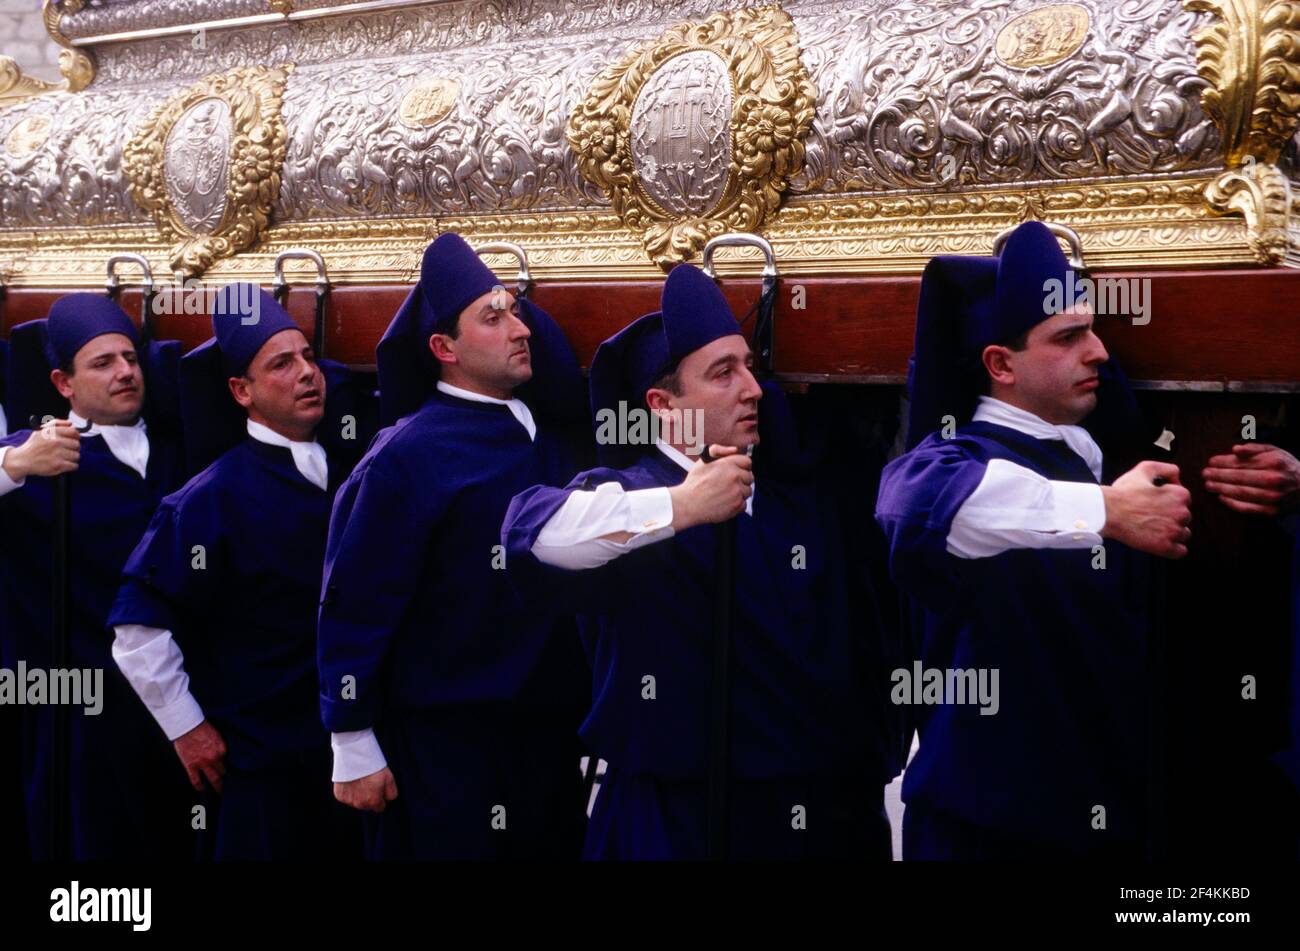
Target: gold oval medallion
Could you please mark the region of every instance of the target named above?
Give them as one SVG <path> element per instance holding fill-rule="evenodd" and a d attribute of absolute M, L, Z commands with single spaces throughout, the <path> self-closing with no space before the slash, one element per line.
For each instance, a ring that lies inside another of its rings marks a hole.
<path fill-rule="evenodd" d="M 15 158 L 23 158 L 37 151 L 48 139 L 52 125 L 49 115 L 30 115 L 14 125 L 6 139 L 5 147 L 8 153 Z"/>
<path fill-rule="evenodd" d="M 423 127 L 431 125 L 445 118 L 451 111 L 459 94 L 461 84 L 458 80 L 447 78 L 433 78 L 415 85 L 406 92 L 399 105 L 399 118 L 404 124 L 414 127 Z"/>
<path fill-rule="evenodd" d="M 1076 4 L 1052 4 L 1022 14 L 1007 22 L 999 32 L 996 41 L 996 52 L 1000 60 L 1009 67 L 1021 69 L 1054 65 L 1069 57 L 1083 45 L 1090 25 L 1090 16 L 1087 9 Z"/>

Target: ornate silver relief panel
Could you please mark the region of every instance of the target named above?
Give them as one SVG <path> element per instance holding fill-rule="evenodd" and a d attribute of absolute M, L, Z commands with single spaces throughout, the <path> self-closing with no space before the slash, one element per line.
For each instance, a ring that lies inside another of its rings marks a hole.
<path fill-rule="evenodd" d="M 210 33 L 201 49 L 190 35 L 95 47 L 100 70 L 93 86 L 77 96 L 47 94 L 0 112 L 0 144 L 29 116 L 44 116 L 15 133 L 13 150 L 0 145 L 0 228 L 142 223 L 148 220 L 131 202 L 120 168 L 121 147 L 154 106 L 198 76 L 240 65 L 296 61 L 282 105 L 290 140 L 274 220 L 465 214 L 542 209 L 606 209 L 605 196 L 580 176 L 562 131 L 570 113 L 600 69 L 669 23 L 747 4 L 701 0 L 506 0 L 494 3 L 455 2 Z M 1218 129 L 1202 114 L 1191 35 L 1206 15 L 1187 13 L 1179 0 L 1086 0 L 1048 5 L 1038 0 L 858 0 L 848 5 L 794 0 L 783 5 L 795 20 L 802 59 L 818 91 L 817 114 L 794 191 L 808 195 L 960 190 L 1001 185 L 1205 172 L 1224 164 Z M 698 208 L 716 193 L 715 151 L 693 171 L 690 184 L 668 186 L 670 148 L 664 141 L 652 145 L 638 120 L 637 161 L 646 193 L 675 212 Z M 177 0 L 90 7 L 65 22 L 139 26 L 141 10 L 173 9 L 172 23 L 205 18 Z M 424 95 L 418 122 L 402 121 L 403 102 L 416 86 L 440 78 L 458 83 L 454 94 Z M 205 221 L 215 208 L 196 205 L 193 213 Z M 653 113 L 647 98 L 637 105 L 643 117 Z"/>
<path fill-rule="evenodd" d="M 655 72 L 639 93 L 633 110 L 631 150 L 643 190 L 665 211 L 682 216 L 704 216 L 719 202 L 726 187 L 731 154 L 732 89 L 725 62 L 714 52 L 699 50 L 673 57 Z"/>
<path fill-rule="evenodd" d="M 1186 12 L 1178 0 L 1103 0 L 1045 5 L 1035 0 L 979 3 L 947 2 L 868 3 L 826 14 L 826 7 L 795 4 L 793 10 L 804 58 L 819 91 L 818 112 L 800 191 L 869 191 L 950 188 L 1121 175 L 1164 174 L 1215 168 L 1223 164 L 1218 131 L 1201 110 L 1192 35 L 1204 16 Z M 1010 61 L 999 55 L 999 40 Z"/>
<path fill-rule="evenodd" d="M 167 190 L 177 214 L 184 226 L 196 235 L 212 234 L 220 224 L 226 205 L 226 188 L 228 180 L 231 133 L 229 105 L 221 98 L 205 99 L 186 110 L 168 134 L 165 146 L 165 177 Z"/>

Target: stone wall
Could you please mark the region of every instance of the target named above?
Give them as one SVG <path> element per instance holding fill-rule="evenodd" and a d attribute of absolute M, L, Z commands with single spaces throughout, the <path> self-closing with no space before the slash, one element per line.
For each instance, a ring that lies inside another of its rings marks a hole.
<path fill-rule="evenodd" d="M 0 52 L 15 59 L 24 72 L 47 81 L 56 81 L 60 79 L 57 65 L 59 48 L 49 37 L 44 27 L 41 0 L 0 0 Z"/>

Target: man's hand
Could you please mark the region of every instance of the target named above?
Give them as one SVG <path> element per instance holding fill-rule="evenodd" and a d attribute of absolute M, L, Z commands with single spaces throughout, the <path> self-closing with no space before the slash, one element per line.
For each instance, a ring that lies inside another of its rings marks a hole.
<path fill-rule="evenodd" d="M 711 445 L 709 451 L 713 461 L 708 463 L 699 460 L 690 471 L 682 483 L 669 489 L 673 511 L 673 529 L 678 531 L 698 525 L 723 522 L 738 515 L 744 510 L 746 499 L 752 494 L 753 476 L 751 459 L 734 447 Z"/>
<path fill-rule="evenodd" d="M 13 447 L 4 457 L 4 472 L 15 482 L 21 482 L 28 476 L 50 477 L 76 470 L 79 464 L 80 434 L 70 421 L 64 420 L 55 420 L 34 431 L 21 446 Z"/>
<path fill-rule="evenodd" d="M 1281 510 L 1295 508 L 1300 502 L 1300 461 L 1284 450 L 1268 444 L 1248 443 L 1233 446 L 1231 454 L 1212 456 L 1202 474 L 1206 489 L 1216 494 L 1224 505 L 1243 514 L 1276 516 Z"/>
<path fill-rule="evenodd" d="M 379 771 L 352 781 L 334 783 L 334 796 L 339 802 L 356 809 L 375 812 L 384 812 L 387 803 L 397 799 L 398 791 L 391 769 L 385 767 Z"/>
<path fill-rule="evenodd" d="M 1165 558 L 1180 559 L 1187 555 L 1190 530 L 1189 491 L 1180 484 L 1178 466 L 1145 460 L 1102 489 L 1106 512 L 1106 520 L 1101 533 L 1104 538 L 1113 538 L 1132 548 Z M 1155 480 L 1160 478 L 1165 484 L 1157 485 Z"/>
<path fill-rule="evenodd" d="M 218 794 L 222 791 L 222 778 L 225 773 L 224 757 L 227 751 L 225 743 L 219 732 L 205 719 L 197 726 L 174 741 L 174 747 L 188 774 L 191 784 L 196 791 L 203 792 L 202 780 L 205 778 Z"/>

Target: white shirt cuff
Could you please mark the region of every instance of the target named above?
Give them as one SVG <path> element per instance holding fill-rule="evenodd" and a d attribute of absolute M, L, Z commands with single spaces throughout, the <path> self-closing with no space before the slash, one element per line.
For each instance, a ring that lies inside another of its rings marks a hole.
<path fill-rule="evenodd" d="M 666 529 L 671 533 L 672 529 L 673 511 L 670 493 L 668 487 L 656 487 L 651 489 L 634 490 L 626 493 L 628 508 L 626 523 L 623 530 L 641 536 L 648 534 L 662 533 Z"/>
<path fill-rule="evenodd" d="M 387 763 L 372 728 L 363 730 L 335 733 L 331 733 L 331 745 L 333 752 L 333 782 L 347 782 L 368 776 L 385 768 Z"/>
<path fill-rule="evenodd" d="M 1105 501 L 1100 485 L 1089 483 L 1063 482 L 1053 482 L 1054 521 L 1059 525 L 1069 525 L 1068 529 L 1059 532 L 1070 536 L 1071 541 L 1078 543 L 1078 547 L 1089 547 L 1100 542 L 1100 533 L 1106 521 Z"/>
<path fill-rule="evenodd" d="M 24 485 L 26 480 L 14 481 L 5 471 L 3 467 L 4 460 L 12 446 L 0 448 L 0 497 Z"/>
<path fill-rule="evenodd" d="M 1090 548 L 1103 544 L 1100 534 L 1105 522 L 1105 506 L 1100 484 L 1048 480 L 1036 472 L 1005 460 L 995 459 L 988 463 L 984 477 L 953 518 L 947 541 L 947 550 L 960 558 L 990 557 L 1015 548 L 1046 549 Z"/>
<path fill-rule="evenodd" d="M 544 526 L 531 550 L 544 563 L 571 570 L 583 570 L 595 568 L 638 548 L 671 537 L 673 513 L 670 493 L 667 487 L 626 491 L 616 482 L 600 484 L 594 491 L 574 491 Z M 624 542 L 617 542 L 601 536 L 626 532 L 634 536 Z"/>
<path fill-rule="evenodd" d="M 204 719 L 203 711 L 188 689 L 189 679 L 183 665 L 183 656 L 170 631 L 143 625 L 116 625 L 112 651 L 113 659 L 169 740 L 174 740 L 198 726 Z"/>
<path fill-rule="evenodd" d="M 205 716 L 201 707 L 190 692 L 186 691 L 184 695 L 165 705 L 150 711 L 170 741 L 174 741 L 198 726 L 204 721 Z"/>

